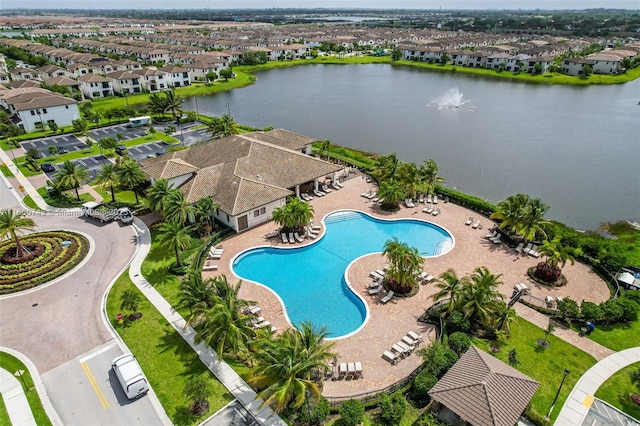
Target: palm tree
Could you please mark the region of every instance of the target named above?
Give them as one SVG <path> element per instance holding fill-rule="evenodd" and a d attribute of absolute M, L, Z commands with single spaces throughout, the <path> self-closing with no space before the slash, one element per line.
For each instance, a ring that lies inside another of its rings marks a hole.
<path fill-rule="evenodd" d="M 213 348 L 221 359 L 225 352 L 236 353 L 246 347 L 246 343 L 255 337 L 255 330 L 251 326 L 251 315 L 242 313 L 242 307 L 248 303 L 238 297 L 241 281 L 234 286 L 229 285 L 225 274 L 212 279 L 211 288 L 219 291 L 215 296 L 215 301 L 213 307 L 208 307 L 204 304 L 195 305 L 194 313 L 187 324 L 193 326 L 197 330 L 195 338 L 197 343 L 203 341 Z"/>
<path fill-rule="evenodd" d="M 395 176 L 400 163 L 395 153 L 392 153 L 388 155 L 382 155 L 377 158 L 377 163 L 372 172 L 372 176 L 380 183 L 385 181 L 389 179 L 393 179 Z"/>
<path fill-rule="evenodd" d="M 163 202 L 163 216 L 165 220 L 175 222 L 183 226 L 188 222 L 193 223 L 195 219 L 196 208 L 187 202 L 182 191 L 176 188 L 177 189 L 170 189 Z"/>
<path fill-rule="evenodd" d="M 385 242 L 383 254 L 386 255 L 389 262 L 389 267 L 385 275 L 390 288 L 395 292 L 402 294 L 409 293 L 417 284 L 417 277 L 423 266 L 424 260 L 419 254 L 417 248 L 413 247 L 409 247 L 406 243 L 400 243 L 396 237 Z"/>
<path fill-rule="evenodd" d="M 277 412 L 281 412 L 290 405 L 294 408 L 299 408 L 304 404 L 308 391 L 310 397 L 320 398 L 320 389 L 312 376 L 319 371 L 326 371 L 328 361 L 337 358 L 330 350 L 334 343 L 324 341 L 327 336 L 325 328 L 314 329 L 312 325 L 302 323 L 299 329 L 288 329 L 275 339 L 267 342 L 259 347 L 258 351 L 254 355 L 256 364 L 248 374 L 248 383 L 260 389 L 259 396 Z"/>
<path fill-rule="evenodd" d="M 121 185 L 133 191 L 136 199 L 136 204 L 139 203 L 138 193 L 137 189 L 146 179 L 146 178 L 137 161 L 133 159 L 127 159 L 122 161 L 121 161 L 117 169 L 118 178 Z"/>
<path fill-rule="evenodd" d="M 388 180 L 386 181 L 382 181 L 378 189 L 377 195 L 379 199 L 383 200 L 381 207 L 385 210 L 394 210 L 398 209 L 399 204 L 407 195 L 405 191 L 402 187 L 397 181 L 393 180 Z"/>
<path fill-rule="evenodd" d="M 497 210 L 489 217 L 492 219 L 497 219 L 501 221 L 498 229 L 507 229 L 511 233 L 515 233 L 519 232 L 520 226 L 523 221 L 525 207 L 529 201 L 529 196 L 525 194 L 519 193 L 518 194 L 512 195 L 497 204 Z"/>
<path fill-rule="evenodd" d="M 555 282 L 560 278 L 562 269 L 569 260 L 573 265 L 575 262 L 575 257 L 582 254 L 581 248 L 565 247 L 561 242 L 560 238 L 557 237 L 550 241 L 544 239 L 543 243 L 537 250 L 542 256 L 546 258 L 545 261 L 537 265 L 535 275 L 547 282 Z"/>
<path fill-rule="evenodd" d="M 110 188 L 111 196 L 111 201 L 115 203 L 114 186 L 118 186 L 119 182 L 117 170 L 113 163 L 110 162 L 105 164 L 101 167 L 100 171 L 96 177 L 95 183 L 101 186 Z"/>
<path fill-rule="evenodd" d="M 27 212 L 22 212 L 16 213 L 12 210 L 0 210 L 0 235 L 2 240 L 12 238 L 16 247 L 16 257 L 20 258 L 24 256 L 24 247 L 20 244 L 19 235 L 25 231 L 33 231 L 36 226 L 35 222 L 31 219 L 25 217 Z"/>
<path fill-rule="evenodd" d="M 182 114 L 182 108 L 183 100 L 176 94 L 174 90 L 168 90 L 164 92 L 165 97 L 163 113 L 170 112 L 174 120 L 176 120 L 178 114 Z"/>
<path fill-rule="evenodd" d="M 399 180 L 404 186 L 405 192 L 410 195 L 415 199 L 417 191 L 421 191 L 423 188 L 423 180 L 419 169 L 415 163 L 408 162 L 406 163 L 401 163 L 398 169 Z"/>
<path fill-rule="evenodd" d="M 320 157 L 325 156 L 327 157 L 327 161 L 329 158 L 329 150 L 331 146 L 332 143 L 330 139 L 326 139 L 322 141 L 322 143 L 319 152 Z"/>
<path fill-rule="evenodd" d="M 444 178 L 438 175 L 439 168 L 436 162 L 432 159 L 424 160 L 424 165 L 420 169 L 424 183 L 427 185 L 427 191 L 433 194 L 436 183 L 444 181 Z"/>
<path fill-rule="evenodd" d="M 153 93 L 149 95 L 148 101 L 149 105 L 149 109 L 153 112 L 159 114 L 164 114 L 166 107 L 166 98 L 162 97 L 159 93 Z"/>
<path fill-rule="evenodd" d="M 174 251 L 175 252 L 176 262 L 178 266 L 182 266 L 180 259 L 180 253 L 185 250 L 191 247 L 191 237 L 189 236 L 187 228 L 183 227 L 182 224 L 171 221 L 163 223 L 159 230 L 158 237 L 158 241 L 161 246 Z"/>
<path fill-rule="evenodd" d="M 441 290 L 433 295 L 434 302 L 447 298 L 449 299 L 447 303 L 447 313 L 449 314 L 459 306 L 459 302 L 464 288 L 468 281 L 467 276 L 459 278 L 453 269 L 449 269 L 441 274 L 438 280 L 434 285 Z"/>
<path fill-rule="evenodd" d="M 207 131 L 211 133 L 213 138 L 220 137 L 230 136 L 238 133 L 237 124 L 231 116 L 225 113 L 222 117 L 218 118 L 214 117 L 207 127 Z"/>
<path fill-rule="evenodd" d="M 537 233 L 546 237 L 546 234 L 542 226 L 550 222 L 544 220 L 544 216 L 551 206 L 544 203 L 539 199 L 535 199 L 529 199 L 524 208 L 524 210 L 521 223 L 519 225 L 519 231 L 524 238 L 524 239 L 533 240 Z"/>
<path fill-rule="evenodd" d="M 63 163 L 61 168 L 53 175 L 55 188 L 64 189 L 74 188 L 76 194 L 77 200 L 80 201 L 78 189 L 85 182 L 89 180 L 91 176 L 88 171 L 87 167 L 77 164 L 68 160 Z"/>
<path fill-rule="evenodd" d="M 498 280 L 501 274 L 497 275 L 491 274 L 487 268 L 483 266 L 475 268 L 462 292 L 461 305 L 466 317 L 472 320 L 476 319 L 484 326 L 489 325 L 490 320 L 497 310 L 497 302 L 501 301 L 505 298 L 496 288 L 504 283 Z"/>
<path fill-rule="evenodd" d="M 186 308 L 190 310 L 191 315 L 193 315 L 193 308 L 196 306 L 203 306 L 208 309 L 214 307 L 215 298 L 215 294 L 212 288 L 211 279 L 203 280 L 200 272 L 194 269 L 189 269 L 187 272 L 187 278 L 180 283 L 180 293 L 178 302 L 175 306 L 175 310 Z"/>
<path fill-rule="evenodd" d="M 213 215 L 218 211 L 219 205 L 213 201 L 212 197 L 204 197 L 199 200 L 195 203 L 196 216 L 203 222 L 208 226 L 213 226 Z"/>
<path fill-rule="evenodd" d="M 497 325 L 496 329 L 504 331 L 507 335 L 510 335 L 510 330 L 511 324 L 516 321 L 518 317 L 514 308 L 510 307 L 504 302 L 497 303 L 496 313 L 495 311 L 496 317 Z"/>
<path fill-rule="evenodd" d="M 287 230 L 300 230 L 305 225 L 309 223 L 313 217 L 314 213 L 314 209 L 309 203 L 299 199 L 296 197 L 290 197 L 284 206 L 274 209 L 272 216 L 273 219 L 276 224 Z"/>
<path fill-rule="evenodd" d="M 155 181 L 151 186 L 147 192 L 147 201 L 150 209 L 156 212 L 161 213 L 165 210 L 163 206 L 166 198 L 172 188 L 172 184 L 171 186 L 166 179 L 160 178 Z"/>

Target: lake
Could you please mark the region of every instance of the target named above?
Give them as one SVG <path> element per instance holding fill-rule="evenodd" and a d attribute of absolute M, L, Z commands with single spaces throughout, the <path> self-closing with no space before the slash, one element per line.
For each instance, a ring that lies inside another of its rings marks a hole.
<path fill-rule="evenodd" d="M 377 64 L 367 65 L 310 65 L 258 72 L 256 84 L 241 89 L 197 98 L 199 113 L 218 115 L 227 114 L 227 106 L 237 122 L 261 128 L 267 126 L 286 129 L 319 139 L 330 139 L 333 143 L 371 152 L 387 153 L 396 152 L 400 160 L 419 162 L 432 157 L 437 162 L 446 185 L 495 203 L 519 191 L 538 198 L 551 205 L 548 217 L 579 229 L 596 229 L 602 221 L 640 220 L 640 79 L 621 85 L 580 87 L 553 85 L 537 85 Z M 458 108 L 439 108 L 437 100 L 458 88 L 464 103 Z M 185 109 L 196 110 L 195 100 L 185 100 Z"/>

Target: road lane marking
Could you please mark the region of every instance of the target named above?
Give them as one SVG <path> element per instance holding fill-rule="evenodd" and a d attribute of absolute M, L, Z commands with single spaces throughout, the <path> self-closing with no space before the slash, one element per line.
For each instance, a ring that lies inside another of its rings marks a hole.
<path fill-rule="evenodd" d="M 87 362 L 82 362 L 81 365 L 89 381 L 102 405 L 104 409 L 109 409 L 110 405 L 106 397 L 98 385 L 96 380 L 88 366 Z"/>

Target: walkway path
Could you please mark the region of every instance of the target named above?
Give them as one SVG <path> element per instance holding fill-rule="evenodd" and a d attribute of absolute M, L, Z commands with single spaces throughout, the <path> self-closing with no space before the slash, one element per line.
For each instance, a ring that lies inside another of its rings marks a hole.
<path fill-rule="evenodd" d="M 156 290 L 149 283 L 141 273 L 141 265 L 150 250 L 151 238 L 149 230 L 140 219 L 134 218 L 134 225 L 138 232 L 138 241 L 139 249 L 130 266 L 130 277 L 137 287 L 154 306 L 183 338 L 199 356 L 202 361 L 220 381 L 238 400 L 257 421 L 263 425 L 285 426 L 286 424 L 269 406 L 263 405 L 263 400 L 259 399 L 254 391 L 231 367 L 218 357 L 210 347 L 204 343 L 196 344 L 194 339 L 196 334 L 194 329 L 190 327 L 185 328 L 186 322 Z"/>
<path fill-rule="evenodd" d="M 0 368 L 0 391 L 12 425 L 19 426 L 36 426 L 37 424 L 34 418 L 29 405 L 21 383 L 9 371 Z"/>
<path fill-rule="evenodd" d="M 40 209 L 45 210 L 54 210 L 54 208 L 48 205 L 26 177 L 22 173 L 9 157 L 5 151 L 0 149 L 0 162 L 6 164 L 20 184 L 24 189 L 24 194 L 29 195 Z M 15 188 L 11 188 L 12 191 L 16 193 L 16 197 L 20 200 L 22 199 L 17 192 Z"/>
<path fill-rule="evenodd" d="M 611 355 L 602 360 L 588 370 L 579 380 L 572 390 L 556 420 L 556 425 L 581 425 L 587 415 L 594 400 L 594 395 L 600 386 L 611 376 L 621 369 L 629 365 L 640 361 L 640 347 L 635 347 L 618 352 Z"/>

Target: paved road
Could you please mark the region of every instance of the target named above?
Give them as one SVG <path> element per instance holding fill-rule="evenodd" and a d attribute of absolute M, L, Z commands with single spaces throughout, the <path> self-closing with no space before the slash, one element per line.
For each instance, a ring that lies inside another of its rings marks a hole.
<path fill-rule="evenodd" d="M 123 353 L 114 341 L 85 356 L 71 360 L 45 374 L 42 378 L 51 401 L 59 413 L 64 426 L 76 425 L 80 426 L 96 424 L 109 425 L 150 425 L 158 423 L 158 418 L 148 394 L 132 401 L 127 399 L 113 371 L 110 367 L 113 359 Z"/>

